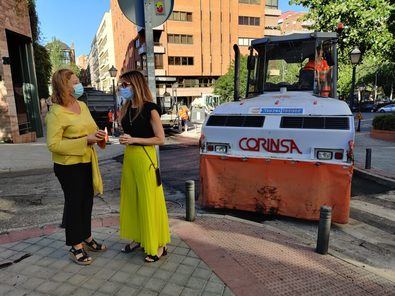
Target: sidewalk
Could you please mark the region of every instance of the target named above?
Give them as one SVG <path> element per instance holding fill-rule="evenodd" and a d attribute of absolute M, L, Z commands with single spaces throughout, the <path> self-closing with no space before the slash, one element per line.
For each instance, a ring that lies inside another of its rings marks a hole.
<path fill-rule="evenodd" d="M 315 253 L 313 249 L 304 245 L 289 237 L 264 225 L 211 215 L 198 216 L 194 223 L 186 222 L 182 219 L 171 219 L 172 242 L 169 246 L 169 254 L 156 263 L 144 263 L 142 251 L 132 254 L 124 254 L 119 251 L 124 243 L 119 240 L 117 226 L 107 226 L 94 229 L 94 236 L 106 242 L 109 248 L 107 252 L 93 255 L 94 261 L 91 266 L 81 267 L 71 262 L 67 257 L 63 231 L 59 231 L 46 236 L 0 245 L 0 256 L 3 262 L 9 259 L 16 259 L 29 252 L 32 256 L 8 267 L 0 269 L 0 295 L 166 295 L 170 296 L 185 295 L 239 295 L 243 296 L 258 295 L 394 295 L 395 283 L 329 255 L 323 256 Z"/>
<path fill-rule="evenodd" d="M 395 143 L 371 138 L 369 132 L 361 132 L 356 134 L 354 156 L 355 154 L 355 163 L 356 167 L 365 171 L 366 172 L 375 174 L 383 176 L 388 178 L 395 179 Z M 372 148 L 372 170 L 365 170 L 365 164 L 366 148 Z"/>
<path fill-rule="evenodd" d="M 53 164 L 50 153 L 46 145 L 45 138 L 40 138 L 36 141 L 38 142 L 22 144 L 0 144 L 0 173 L 13 172 L 19 172 L 29 170 L 40 170 L 51 169 L 52 171 Z M 111 142 L 115 144 L 105 146 L 107 148 L 103 150 L 98 147 L 96 149 L 100 162 L 114 157 L 123 154 L 124 146 L 116 144 L 116 139 L 110 138 Z"/>

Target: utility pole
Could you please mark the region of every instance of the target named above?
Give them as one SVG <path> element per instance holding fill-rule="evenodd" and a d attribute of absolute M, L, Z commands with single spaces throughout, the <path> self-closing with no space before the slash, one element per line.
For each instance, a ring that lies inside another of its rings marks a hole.
<path fill-rule="evenodd" d="M 145 24 L 145 42 L 146 46 L 147 66 L 148 84 L 153 97 L 154 102 L 157 103 L 156 94 L 155 66 L 154 47 L 153 28 L 152 24 L 152 20 L 154 13 L 154 0 L 145 0 L 144 4 Z"/>

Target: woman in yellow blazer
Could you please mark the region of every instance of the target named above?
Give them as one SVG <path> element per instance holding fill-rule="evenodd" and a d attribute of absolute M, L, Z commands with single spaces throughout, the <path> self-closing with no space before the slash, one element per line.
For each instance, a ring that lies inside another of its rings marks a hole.
<path fill-rule="evenodd" d="M 99 169 L 97 155 L 93 146 L 97 143 L 103 149 L 105 145 L 105 132 L 99 130 L 88 109 L 84 103 L 77 100 L 83 93 L 84 89 L 76 75 L 68 69 L 61 69 L 54 73 L 52 80 L 52 100 L 53 104 L 46 116 L 47 136 L 47 145 L 52 154 L 54 165 L 54 171 L 61 185 L 65 198 L 65 207 L 64 211 L 66 236 L 66 245 L 71 246 L 69 253 L 71 259 L 81 265 L 88 265 L 93 261 L 86 252 L 84 246 L 93 251 L 102 251 L 107 250 L 105 246 L 96 242 L 91 235 L 91 217 L 94 193 L 103 193 L 103 186 Z"/>

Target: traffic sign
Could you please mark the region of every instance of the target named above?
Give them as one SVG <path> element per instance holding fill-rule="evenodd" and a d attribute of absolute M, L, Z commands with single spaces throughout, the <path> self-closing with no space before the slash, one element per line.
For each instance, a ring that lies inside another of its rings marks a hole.
<path fill-rule="evenodd" d="M 141 27 L 145 27 L 145 23 L 144 2 L 153 2 L 155 8 L 152 12 L 152 27 L 156 27 L 162 25 L 168 18 L 172 12 L 174 4 L 174 0 L 118 0 L 118 3 L 122 12 L 128 19 L 136 25 Z"/>

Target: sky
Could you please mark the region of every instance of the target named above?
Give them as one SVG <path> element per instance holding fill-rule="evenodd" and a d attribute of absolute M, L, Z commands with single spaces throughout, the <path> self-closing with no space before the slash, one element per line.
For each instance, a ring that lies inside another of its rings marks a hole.
<path fill-rule="evenodd" d="M 110 9 L 110 0 L 36 0 L 37 10 L 40 23 L 41 35 L 42 38 L 41 43 L 45 44 L 51 41 L 54 36 L 69 45 L 74 41 L 76 57 L 83 54 L 89 54 L 91 43 L 100 23 L 104 13 Z M 303 7 L 293 6 L 288 5 L 289 0 L 279 0 L 279 8 L 284 12 L 289 10 L 304 11 Z"/>

